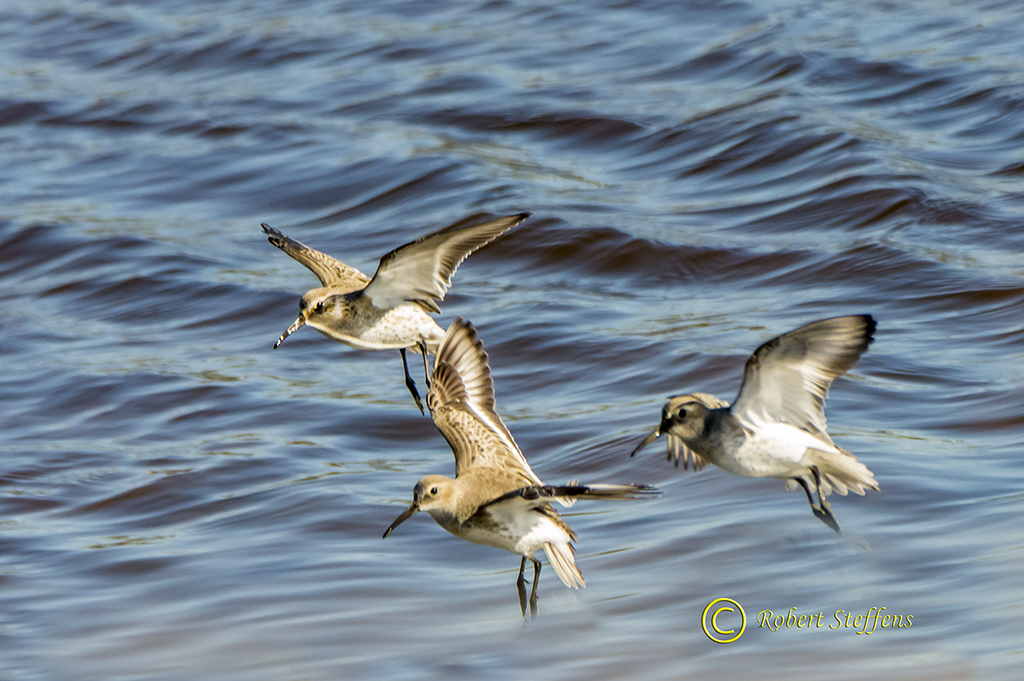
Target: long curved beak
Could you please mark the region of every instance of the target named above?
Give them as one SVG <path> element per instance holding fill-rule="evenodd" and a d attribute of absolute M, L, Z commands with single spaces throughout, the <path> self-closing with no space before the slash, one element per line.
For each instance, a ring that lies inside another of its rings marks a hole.
<path fill-rule="evenodd" d="M 387 538 L 392 531 L 399 525 L 419 511 L 418 505 L 414 502 L 397 518 L 395 520 L 384 533 L 382 538 Z"/>
<path fill-rule="evenodd" d="M 305 318 L 301 314 L 290 327 L 282 334 L 274 345 L 274 350 L 283 343 L 285 339 L 300 328 L 305 325 Z"/>
<path fill-rule="evenodd" d="M 649 444 L 658 438 L 659 438 L 662 432 L 660 428 L 658 428 L 648 435 L 632 452 L 630 456 L 633 457 L 642 449 Z"/>

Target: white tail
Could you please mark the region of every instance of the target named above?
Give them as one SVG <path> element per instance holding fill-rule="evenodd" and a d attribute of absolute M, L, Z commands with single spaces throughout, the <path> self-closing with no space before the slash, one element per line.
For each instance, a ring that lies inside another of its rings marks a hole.
<path fill-rule="evenodd" d="M 810 450 L 808 454 L 812 460 L 812 465 L 817 467 L 822 477 L 822 491 L 827 495 L 833 490 L 845 497 L 850 490 L 859 495 L 864 495 L 867 489 L 878 491 L 879 487 L 871 471 L 851 454 L 843 449 L 835 447 L 841 454 L 816 450 Z"/>
<path fill-rule="evenodd" d="M 575 589 L 581 587 L 585 587 L 585 582 L 580 571 L 575 563 L 574 550 L 571 544 L 567 542 L 555 544 L 544 542 L 544 549 L 550 563 L 561 580 L 567 587 Z"/>

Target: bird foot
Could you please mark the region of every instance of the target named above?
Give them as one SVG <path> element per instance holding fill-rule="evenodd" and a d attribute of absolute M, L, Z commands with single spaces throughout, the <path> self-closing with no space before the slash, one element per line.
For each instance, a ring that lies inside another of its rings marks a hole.
<path fill-rule="evenodd" d="M 815 516 L 825 524 L 841 536 L 843 536 L 843 533 L 837 520 L 831 512 L 830 508 L 827 505 L 821 508 L 811 507 Z"/>

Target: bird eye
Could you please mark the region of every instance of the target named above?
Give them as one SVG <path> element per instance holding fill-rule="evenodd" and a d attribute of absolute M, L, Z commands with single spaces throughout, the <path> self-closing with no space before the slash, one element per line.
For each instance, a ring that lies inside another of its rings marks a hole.
<path fill-rule="evenodd" d="M 315 308 L 315 312 L 318 313 L 323 313 L 325 309 L 325 304 L 322 300 L 316 304 Z"/>
<path fill-rule="evenodd" d="M 681 408 L 682 409 L 679 409 L 677 413 L 677 417 L 678 419 L 682 419 L 686 417 L 686 410 Z"/>
<path fill-rule="evenodd" d="M 430 493 L 432 495 L 437 495 L 439 491 L 437 486 L 431 488 Z"/>

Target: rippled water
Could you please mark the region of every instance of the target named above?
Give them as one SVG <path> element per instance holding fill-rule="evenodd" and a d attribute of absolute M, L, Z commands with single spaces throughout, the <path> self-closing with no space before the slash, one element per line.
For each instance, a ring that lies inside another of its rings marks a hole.
<path fill-rule="evenodd" d="M 324 1 L 185 3 L 46 0 L 0 4 L 0 382 L 0 676 L 6 679 L 616 678 L 757 677 L 773 678 L 1016 679 L 1024 646 L 1024 473 L 1020 462 L 1024 440 L 1024 7 L 1018 2 L 724 2 L 544 3 L 519 0 L 458 3 Z M 514 586 L 517 556 L 456 540 L 422 515 L 380 540 L 423 474 L 453 472 L 450 450 L 405 393 L 397 353 L 356 352 L 306 329 L 272 351 L 313 277 L 262 238 L 263 220 L 370 273 L 386 250 L 473 213 L 522 211 L 535 216 L 461 267 L 439 320 L 473 319 L 491 355 L 500 411 L 541 478 L 656 483 L 665 493 L 657 500 L 576 506 L 570 514 L 588 587 L 571 593 L 545 568 L 538 616 L 523 623 Z M 847 537 L 835 536 L 777 481 L 674 470 L 654 448 L 632 461 L 627 453 L 655 422 L 666 395 L 699 389 L 733 397 L 745 358 L 763 340 L 817 318 L 864 311 L 880 320 L 876 343 L 848 377 L 836 381 L 828 411 L 833 436 L 875 472 L 882 491 L 832 503 Z M 875 631 L 757 628 L 758 611 L 867 612 L 872 606 L 913 617 L 913 627 Z M 750 620 L 738 642 L 718 646 L 700 631 L 703 607 L 720 596 L 740 601 Z"/>

